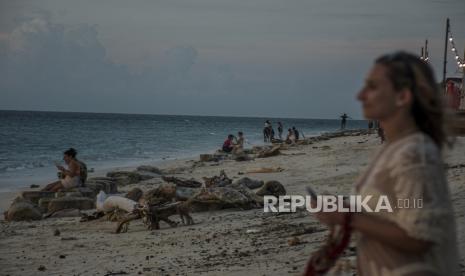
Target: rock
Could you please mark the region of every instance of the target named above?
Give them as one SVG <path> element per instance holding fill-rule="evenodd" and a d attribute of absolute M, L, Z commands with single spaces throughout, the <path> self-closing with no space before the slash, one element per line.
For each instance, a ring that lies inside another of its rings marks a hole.
<path fill-rule="evenodd" d="M 59 210 L 70 209 L 77 209 L 81 210 L 94 209 L 95 207 L 94 200 L 90 199 L 91 198 L 79 197 L 60 197 L 62 198 L 57 198 L 50 201 L 48 208 L 49 213 L 53 213 L 59 211 Z"/>
<path fill-rule="evenodd" d="M 200 188 L 179 187 L 178 187 L 176 187 L 176 199 L 179 200 L 186 200 L 192 197 L 196 194 L 200 192 Z"/>
<path fill-rule="evenodd" d="M 234 182 L 234 184 L 244 185 L 250 189 L 256 189 L 261 187 L 264 185 L 264 181 L 258 180 L 253 180 L 247 177 L 244 177 Z"/>
<path fill-rule="evenodd" d="M 81 217 L 82 214 L 81 214 L 80 210 L 76 209 L 63 209 L 65 210 L 61 210 L 45 215 L 45 217 L 49 218 L 55 218 L 72 217 Z"/>
<path fill-rule="evenodd" d="M 187 187 L 194 188 L 198 188 L 202 186 L 202 183 L 201 183 L 194 179 L 186 179 L 182 178 L 174 177 L 163 176 L 162 179 L 167 182 L 169 183 L 173 183 L 177 186 Z"/>
<path fill-rule="evenodd" d="M 86 188 L 90 189 L 93 194 L 92 198 L 96 195 L 101 191 L 103 191 L 107 194 L 114 194 L 118 192 L 117 187 L 117 185 L 116 181 L 112 178 L 104 177 L 101 177 L 97 178 L 92 178 L 87 180 L 86 184 Z"/>
<path fill-rule="evenodd" d="M 136 183 L 153 178 L 153 176 L 148 175 L 134 171 L 135 172 L 123 171 L 115 171 L 113 172 L 108 172 L 106 176 L 109 177 L 113 178 L 117 185 L 122 185 L 122 186 Z"/>
<path fill-rule="evenodd" d="M 31 183 L 30 188 L 38 188 L 41 186 L 36 184 L 32 184 Z"/>
<path fill-rule="evenodd" d="M 38 267 L 38 271 L 45 271 L 46 269 L 47 268 L 43 265 L 41 265 Z"/>
<path fill-rule="evenodd" d="M 9 209 L 5 213 L 5 220 L 10 221 L 15 221 L 34 220 L 38 220 L 42 219 L 42 214 L 39 208 L 29 201 L 22 198 L 16 198 L 11 205 Z"/>
<path fill-rule="evenodd" d="M 255 193 L 259 196 L 272 195 L 277 197 L 286 194 L 286 191 L 284 187 L 280 182 L 276 181 L 268 181 Z"/>
<path fill-rule="evenodd" d="M 138 188 L 134 188 L 128 192 L 125 196 L 127 198 L 133 200 L 133 201 L 138 202 L 139 200 L 143 195 L 143 191 L 140 189 Z"/>
<path fill-rule="evenodd" d="M 58 229 L 55 229 L 54 232 L 54 236 L 60 236 L 61 233 L 60 232 Z"/>
<path fill-rule="evenodd" d="M 162 171 L 158 168 L 154 166 L 142 165 L 144 166 L 141 166 L 137 167 L 136 171 L 143 171 L 152 173 L 160 175 L 162 174 Z"/>
<path fill-rule="evenodd" d="M 43 191 L 25 191 L 21 193 L 21 197 L 28 201 L 32 202 L 34 204 L 38 204 L 39 200 L 42 198 L 54 198 L 55 196 L 55 192 Z"/>
<path fill-rule="evenodd" d="M 41 209 L 42 213 L 47 213 L 48 211 L 48 206 L 49 202 L 54 198 L 41 198 L 38 203 L 39 208 Z"/>

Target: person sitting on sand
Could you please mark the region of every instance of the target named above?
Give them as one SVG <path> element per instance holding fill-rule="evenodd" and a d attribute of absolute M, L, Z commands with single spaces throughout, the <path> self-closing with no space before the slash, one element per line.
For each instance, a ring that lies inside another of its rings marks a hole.
<path fill-rule="evenodd" d="M 244 133 L 240 131 L 238 132 L 238 136 L 239 137 L 235 138 L 235 143 L 234 141 L 232 153 L 236 154 L 242 152 L 244 145 L 245 139 L 243 134 Z"/>
<path fill-rule="evenodd" d="M 76 158 L 77 152 L 74 148 L 70 148 L 64 152 L 63 160 L 64 160 L 68 167 L 66 170 L 63 166 L 56 165 L 57 168 L 61 173 L 64 177 L 58 181 L 49 184 L 41 190 L 43 191 L 50 191 L 55 192 L 64 189 L 68 189 L 78 187 L 82 185 L 81 176 L 81 166 L 80 162 Z"/>
<path fill-rule="evenodd" d="M 295 138 L 294 131 L 290 128 L 289 127 L 288 132 L 285 142 L 288 144 L 294 144 L 296 140 Z"/>
<path fill-rule="evenodd" d="M 224 142 L 222 148 L 223 151 L 227 153 L 231 153 L 234 148 L 233 142 L 234 136 L 235 135 L 229 134 L 227 138 Z"/>
<path fill-rule="evenodd" d="M 430 65 L 415 55 L 403 52 L 380 56 L 368 74 L 365 85 L 359 93 L 358 98 L 362 103 L 364 118 L 379 121 L 384 131 L 386 141 L 366 171 L 360 176 L 355 184 L 355 192 L 363 198 L 371 197 L 366 206 L 374 207 L 382 196 L 387 197 L 390 203 L 391 209 L 371 212 L 319 212 L 315 214 L 319 221 L 331 227 L 343 225 L 358 233 L 357 250 L 358 275 L 459 275 L 459 268 L 455 221 L 441 149 L 446 145 L 450 144 L 443 128 L 445 114 L 442 104 L 442 96 Z"/>

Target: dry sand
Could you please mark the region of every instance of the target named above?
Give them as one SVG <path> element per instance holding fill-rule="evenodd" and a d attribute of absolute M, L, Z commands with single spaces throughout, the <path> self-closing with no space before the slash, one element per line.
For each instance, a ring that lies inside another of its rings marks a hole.
<path fill-rule="evenodd" d="M 262 209 L 247 210 L 230 209 L 193 214 L 195 225 L 172 228 L 162 222 L 160 230 L 148 231 L 140 221 L 131 222 L 128 233 L 114 234 L 115 223 L 104 221 L 79 222 L 79 218 L 48 219 L 37 222 L 0 222 L 0 275 L 205 275 L 300 275 L 310 254 L 321 244 L 327 234 L 326 228 L 320 224 L 308 213 L 276 214 L 264 213 Z M 285 170 L 278 173 L 246 174 L 251 178 L 265 180 L 277 180 L 284 184 L 289 194 L 305 194 L 305 186 L 311 184 L 317 192 L 344 194 L 350 193 L 352 183 L 379 147 L 379 141 L 375 135 L 336 138 L 284 151 L 283 155 L 246 162 L 223 161 L 216 165 L 206 162 L 203 166 L 191 167 L 195 160 L 184 160 L 164 162 L 162 168 L 185 168 L 176 176 L 193 177 L 200 180 L 204 176 L 218 175 L 224 169 L 228 176 L 236 179 L 242 177 L 239 173 L 252 169 L 264 167 L 280 167 Z M 457 167 L 448 170 L 448 177 L 457 220 L 460 251 L 465 248 L 465 186 L 465 167 Z M 451 165 L 465 164 L 465 138 L 459 138 L 453 151 L 445 152 L 445 161 Z M 146 190 L 161 184 L 161 179 L 156 178 L 137 185 Z M 288 240 L 296 235 L 302 243 L 295 246 L 288 246 Z M 343 258 L 354 259 L 354 252 L 352 247 Z M 53 236 L 56 229 L 60 231 L 60 236 Z M 45 266 L 45 271 L 38 271 L 39 266 Z M 123 188 L 129 190 L 134 185 Z M 461 263 L 465 264 L 462 256 Z"/>

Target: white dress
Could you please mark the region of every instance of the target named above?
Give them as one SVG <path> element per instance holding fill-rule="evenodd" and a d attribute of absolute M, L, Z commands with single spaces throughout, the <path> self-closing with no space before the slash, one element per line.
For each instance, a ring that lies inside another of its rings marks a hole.
<path fill-rule="evenodd" d="M 394 212 L 383 211 L 369 214 L 395 223 L 411 237 L 434 243 L 428 250 L 419 254 L 401 251 L 360 233 L 357 246 L 357 258 L 359 274 L 372 276 L 383 275 L 403 275 L 407 276 L 422 275 L 459 275 L 457 242 L 456 241 L 456 226 L 444 167 L 439 149 L 430 137 L 422 133 L 417 132 L 391 143 L 387 143 L 378 154 L 374 161 L 356 183 L 355 190 L 362 196 L 373 195 L 369 203 L 370 207 L 375 208 L 379 195 L 387 195 Z M 407 206 L 405 202 L 411 204 L 410 208 L 398 208 Z"/>

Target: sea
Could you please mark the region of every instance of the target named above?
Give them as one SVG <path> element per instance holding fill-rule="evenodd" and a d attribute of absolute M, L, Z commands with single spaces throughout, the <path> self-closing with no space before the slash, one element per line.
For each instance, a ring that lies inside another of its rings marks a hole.
<path fill-rule="evenodd" d="M 0 111 L 0 192 L 7 192 L 27 187 L 31 184 L 45 184 L 56 179 L 56 163 L 64 165 L 62 159 L 64 150 L 73 147 L 78 151 L 78 158 L 86 163 L 89 169 L 102 170 L 117 167 L 129 167 L 142 164 L 152 164 L 166 160 L 186 158 L 198 158 L 199 153 L 212 153 L 220 147 L 228 134 L 237 135 L 237 131 L 242 131 L 246 139 L 246 147 L 265 144 L 262 132 L 265 120 L 270 120 L 277 135 L 277 122 L 281 121 L 285 128 L 283 135 L 285 136 L 288 128 L 294 126 L 306 137 L 319 135 L 325 132 L 337 131 L 340 127 L 340 121 L 328 119 L 305 119 L 205 116 L 124 114 L 21 111 Z M 367 128 L 367 122 L 363 120 L 348 120 L 347 129 Z"/>

